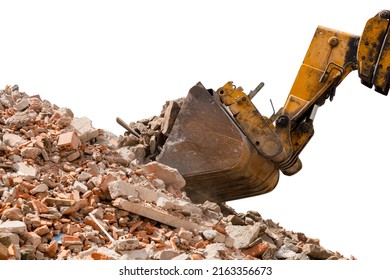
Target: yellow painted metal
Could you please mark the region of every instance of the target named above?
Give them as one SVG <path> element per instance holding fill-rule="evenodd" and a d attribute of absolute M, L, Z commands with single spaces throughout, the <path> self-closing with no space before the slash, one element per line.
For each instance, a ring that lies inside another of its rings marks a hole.
<path fill-rule="evenodd" d="M 250 99 L 254 94 L 247 95 L 241 87 L 236 87 L 230 81 L 216 91 L 206 90 L 200 83 L 191 89 L 181 110 L 170 135 L 158 159 L 161 162 L 177 168 L 187 181 L 186 191 L 194 201 L 201 202 L 208 200 L 220 202 L 262 194 L 272 191 L 279 179 L 279 170 L 286 175 L 292 175 L 298 172 L 302 166 L 299 155 L 314 134 L 313 121 L 317 108 L 324 104 L 325 100 L 334 96 L 335 89 L 351 71 L 358 70 L 362 82 L 369 87 L 375 86 L 376 90 L 384 94 L 389 91 L 390 69 L 390 11 L 383 11 L 368 21 L 361 37 L 321 26 L 317 28 L 283 108 L 269 118 L 262 115 L 256 108 Z"/>
<path fill-rule="evenodd" d="M 273 162 L 261 155 L 229 114 L 217 95 L 206 90 L 202 84 L 198 83 L 189 92 L 165 144 L 156 161 L 177 168 L 186 181 L 185 191 L 192 201 L 202 203 L 206 200 L 221 202 L 263 194 L 273 190 L 279 179 L 279 170 Z"/>
<path fill-rule="evenodd" d="M 301 116 L 324 95 L 329 94 L 329 90 L 335 88 L 352 70 L 356 69 L 356 50 L 359 38 L 360 37 L 325 27 L 319 26 L 314 35 L 303 62 L 300 68 L 285 104 L 284 109 L 284 114 L 288 116 L 293 122 Z"/>
<path fill-rule="evenodd" d="M 272 159 L 278 156 L 283 150 L 283 146 L 279 138 L 275 132 L 273 125 L 266 121 L 268 120 L 262 116 L 250 99 L 243 91 L 241 87 L 236 88 L 233 84 L 233 82 L 229 82 L 217 90 L 220 98 L 223 103 L 228 106 L 235 119 L 248 138 L 254 145 L 261 155 L 268 159 Z"/>
<path fill-rule="evenodd" d="M 379 13 L 375 16 L 367 21 L 360 42 L 358 49 L 359 71 L 359 76 L 364 84 L 371 88 L 374 84 L 375 90 L 383 94 L 387 95 L 389 90 L 390 70 L 390 25 L 389 21 L 390 17 L 390 11 L 384 10 Z"/>

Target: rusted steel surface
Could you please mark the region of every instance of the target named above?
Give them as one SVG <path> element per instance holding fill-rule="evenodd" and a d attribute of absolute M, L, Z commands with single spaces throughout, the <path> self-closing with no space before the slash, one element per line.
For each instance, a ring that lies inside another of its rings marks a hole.
<path fill-rule="evenodd" d="M 224 109 L 218 98 L 208 91 L 199 83 L 190 90 L 182 107 L 170 134 L 163 148 L 162 152 L 157 160 L 172 167 L 177 168 L 186 180 L 185 192 L 195 202 L 210 200 L 220 202 L 238 199 L 257 195 L 269 192 L 276 186 L 279 176 L 279 171 L 272 162 L 262 157 L 237 126 L 235 122 Z"/>

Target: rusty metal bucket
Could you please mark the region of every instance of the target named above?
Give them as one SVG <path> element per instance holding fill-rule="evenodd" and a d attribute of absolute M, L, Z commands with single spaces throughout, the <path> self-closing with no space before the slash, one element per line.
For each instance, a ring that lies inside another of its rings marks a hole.
<path fill-rule="evenodd" d="M 279 180 L 279 172 L 273 163 L 261 156 L 241 131 L 212 90 L 206 90 L 202 84 L 198 82 L 189 92 L 160 155 L 158 156 L 157 161 L 175 168 L 182 174 L 186 181 L 185 192 L 194 202 L 201 203 L 207 200 L 218 202 L 223 202 L 263 194 L 272 191 Z"/>

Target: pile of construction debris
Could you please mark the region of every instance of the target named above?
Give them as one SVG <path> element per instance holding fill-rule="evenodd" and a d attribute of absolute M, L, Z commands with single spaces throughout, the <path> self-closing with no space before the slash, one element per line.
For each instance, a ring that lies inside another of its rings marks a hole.
<path fill-rule="evenodd" d="M 89 119 L 75 117 L 70 109 L 56 106 L 36 95 L 31 96 L 19 91 L 19 86 L 7 87 L 0 94 L 0 259 L 56 259 L 60 260 L 79 259 L 150 259 L 161 260 L 176 259 L 190 260 L 216 259 L 345 259 L 341 254 L 323 248 L 317 239 L 308 238 L 303 234 L 287 230 L 270 220 L 263 220 L 259 213 L 250 210 L 245 214 L 236 214 L 233 209 L 227 214 L 215 203 L 207 201 L 202 204 L 194 204 L 181 190 L 186 183 L 177 170 L 153 161 L 169 132 L 174 116 L 180 108 L 180 100 L 167 103 L 159 116 L 130 124 L 128 133 L 119 137 L 100 129 L 95 129 Z"/>

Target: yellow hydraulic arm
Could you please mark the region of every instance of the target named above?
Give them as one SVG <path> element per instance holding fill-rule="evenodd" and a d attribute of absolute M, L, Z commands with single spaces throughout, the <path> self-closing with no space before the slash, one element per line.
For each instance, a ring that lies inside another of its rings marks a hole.
<path fill-rule="evenodd" d="M 269 118 L 263 117 L 250 100 L 255 94 L 246 95 L 241 87 L 236 88 L 231 81 L 227 83 L 217 91 L 222 102 L 229 108 L 240 127 L 262 156 L 274 162 L 284 174 L 289 175 L 296 174 L 301 168 L 301 163 L 298 157 L 302 150 L 314 134 L 313 121 L 316 112 L 319 106 L 323 105 L 328 98 L 332 101 L 336 88 L 351 71 L 357 70 L 362 83 L 370 88 L 374 86 L 376 91 L 385 95 L 389 93 L 390 79 L 390 10 L 384 10 L 368 20 L 361 37 L 354 35 L 320 26 L 317 29 L 283 108 Z"/>

